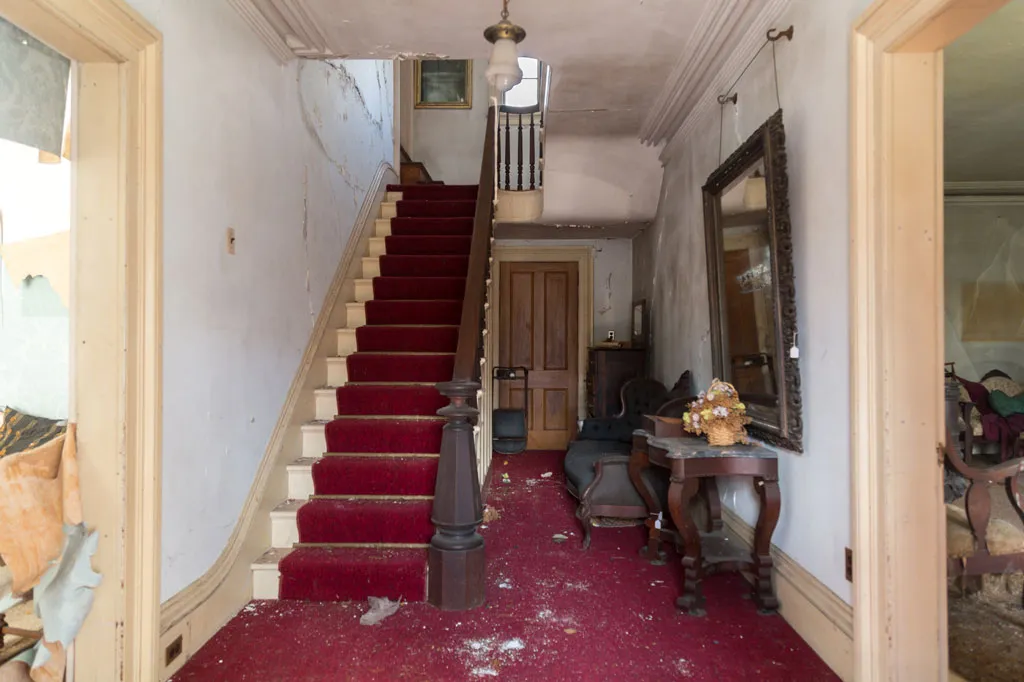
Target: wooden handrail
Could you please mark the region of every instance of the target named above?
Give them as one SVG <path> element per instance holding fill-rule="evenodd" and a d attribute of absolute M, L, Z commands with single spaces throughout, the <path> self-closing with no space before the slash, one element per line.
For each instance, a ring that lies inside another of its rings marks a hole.
<path fill-rule="evenodd" d="M 465 291 L 452 379 L 437 385 L 439 392 L 451 401 L 437 413 L 447 419 L 443 428 L 431 520 L 435 528 L 428 553 L 428 602 L 444 610 L 467 610 L 483 605 L 485 596 L 485 572 L 484 541 L 477 531 L 483 512 L 474 438 L 473 423 L 479 414 L 476 404 L 477 392 L 480 388 L 480 364 L 485 303 L 489 273 L 495 189 L 495 151 L 496 109 L 492 107 L 488 113 Z"/>
<path fill-rule="evenodd" d="M 484 144 L 467 276 L 453 376 L 453 381 L 475 381 L 479 379 L 479 364 L 484 307 L 492 238 L 495 165 L 494 139 L 496 124 L 496 110 L 493 106 L 489 110 Z"/>

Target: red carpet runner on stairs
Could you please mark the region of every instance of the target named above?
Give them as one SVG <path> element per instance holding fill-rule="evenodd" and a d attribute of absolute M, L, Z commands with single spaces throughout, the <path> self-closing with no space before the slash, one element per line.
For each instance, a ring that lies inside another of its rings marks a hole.
<path fill-rule="evenodd" d="M 432 385 L 451 379 L 464 291 L 476 198 L 476 186 L 415 185 L 387 187 L 403 193 L 380 264 L 381 275 L 373 280 L 374 298 L 365 305 L 367 325 L 356 330 L 357 351 L 347 357 L 348 384 L 337 389 L 338 417 L 326 425 L 327 454 L 313 466 L 314 497 L 298 510 L 299 547 L 280 562 L 282 599 L 318 601 L 365 600 L 369 595 L 422 602 L 426 595 L 426 548 L 434 531 L 430 519 L 443 420 L 435 414 L 446 402 Z"/>

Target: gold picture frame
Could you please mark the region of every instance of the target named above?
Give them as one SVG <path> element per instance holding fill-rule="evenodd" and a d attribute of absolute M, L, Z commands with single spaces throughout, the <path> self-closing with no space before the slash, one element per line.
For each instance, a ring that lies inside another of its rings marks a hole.
<path fill-rule="evenodd" d="M 416 60 L 414 66 L 415 109 L 471 109 L 473 93 L 473 60 L 440 60 Z M 447 68 L 423 68 L 423 64 L 434 65 L 445 64 L 449 66 L 457 64 L 462 66 L 457 69 Z M 429 81 L 424 85 L 424 75 Z"/>

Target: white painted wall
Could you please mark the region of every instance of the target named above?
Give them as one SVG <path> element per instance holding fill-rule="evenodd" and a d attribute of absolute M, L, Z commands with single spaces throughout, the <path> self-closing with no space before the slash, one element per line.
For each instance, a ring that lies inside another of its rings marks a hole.
<path fill-rule="evenodd" d="M 1024 292 L 1024 204 L 1002 205 L 997 201 L 991 203 L 947 204 L 945 208 L 945 230 L 944 253 L 945 276 L 946 360 L 955 362 L 958 374 L 969 379 L 979 380 L 984 374 L 993 369 L 1002 370 L 1018 381 L 1024 381 L 1024 341 L 963 341 L 963 292 L 965 284 L 977 282 L 1009 284 Z"/>
<path fill-rule="evenodd" d="M 627 239 L 571 240 L 508 240 L 496 241 L 497 246 L 576 247 L 591 247 L 594 253 L 594 289 L 593 294 L 594 308 L 594 341 L 604 340 L 609 330 L 615 331 L 616 340 L 628 341 L 631 336 L 632 286 L 633 278 L 633 242 Z"/>
<path fill-rule="evenodd" d="M 57 248 L 51 254 L 35 253 L 32 265 L 7 262 L 18 255 L 17 249 L 5 250 L 0 270 L 0 406 L 10 406 L 31 414 L 51 418 L 67 418 L 69 402 L 69 346 L 70 330 L 68 304 L 52 287 L 59 277 L 66 284 L 70 272 L 69 251 Z M 38 150 L 0 138 L 0 240 L 4 246 L 22 246 L 34 239 L 67 232 L 70 228 L 71 163 L 63 159 L 57 164 L 40 164 Z M 35 276 L 27 284 L 23 280 L 25 273 Z"/>
<path fill-rule="evenodd" d="M 547 134 L 544 153 L 544 210 L 539 222 L 547 224 L 567 224 L 648 222 L 655 216 L 658 206 L 658 192 L 661 185 L 663 170 L 656 149 L 644 146 L 633 136 L 584 136 Z"/>
<path fill-rule="evenodd" d="M 166 600 L 203 574 L 221 553 L 240 513 L 367 188 L 382 161 L 393 161 L 393 63 L 368 61 L 325 63 L 299 60 L 282 67 L 227 3 L 204 0 L 129 0 L 164 35 L 165 139 L 164 235 L 165 261 L 162 598 Z M 225 230 L 236 229 L 237 255 L 226 255 Z"/>
<path fill-rule="evenodd" d="M 780 477 L 783 496 L 782 514 L 773 542 L 848 603 L 852 595 L 845 577 L 844 548 L 851 545 L 849 388 L 848 107 L 850 30 L 870 0 L 797 0 L 777 26 L 797 25 L 796 40 L 778 45 L 779 86 L 786 125 L 791 216 L 793 233 L 803 405 L 805 453 L 780 452 Z M 676 140 L 666 167 L 657 219 L 634 243 L 635 295 L 651 301 L 655 377 L 671 382 L 685 369 L 694 370 L 696 386 L 710 383 L 712 371 L 701 185 L 719 164 L 719 112 L 715 106 L 685 140 Z M 740 82 L 737 112 L 725 118 L 724 154 L 728 154 L 777 109 L 770 50 L 765 51 Z M 736 481 L 722 487 L 725 503 L 753 525 L 758 506 L 748 483 Z"/>
<path fill-rule="evenodd" d="M 487 66 L 487 59 L 475 59 L 473 63 L 473 80 L 472 109 L 413 109 L 413 149 L 405 149 L 414 161 L 422 162 L 433 179 L 448 184 L 478 184 L 489 102 L 489 87 L 485 74 Z"/>

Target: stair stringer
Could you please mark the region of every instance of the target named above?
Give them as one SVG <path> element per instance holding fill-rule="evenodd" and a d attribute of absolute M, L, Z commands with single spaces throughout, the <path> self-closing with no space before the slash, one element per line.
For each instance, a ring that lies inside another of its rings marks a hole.
<path fill-rule="evenodd" d="M 327 385 L 329 360 L 339 355 L 338 329 L 350 327 L 350 303 L 355 301 L 356 280 L 363 278 L 364 257 L 369 255 L 371 238 L 379 237 L 380 219 L 394 212 L 393 198 L 387 196 L 386 187 L 400 180 L 392 166 L 385 161 L 379 168 L 364 200 L 352 234 L 340 261 L 259 467 L 238 521 L 221 555 L 206 573 L 161 606 L 160 646 L 165 647 L 181 635 L 183 662 L 253 598 L 253 567 L 272 545 L 272 512 L 288 500 L 289 466 L 298 461 L 313 444 L 318 426 L 321 435 L 324 429 L 316 419 L 316 392 Z"/>

